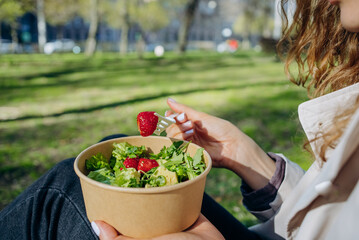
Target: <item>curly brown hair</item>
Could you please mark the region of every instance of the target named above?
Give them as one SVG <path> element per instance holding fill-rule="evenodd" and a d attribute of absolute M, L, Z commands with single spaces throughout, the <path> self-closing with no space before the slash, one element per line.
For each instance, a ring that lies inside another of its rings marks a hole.
<path fill-rule="evenodd" d="M 340 10 L 338 6 L 333 6 L 326 0 L 296 0 L 296 10 L 293 17 L 293 22 L 289 27 L 287 16 L 284 10 L 289 0 L 281 0 L 282 15 L 282 19 L 284 23 L 282 37 L 277 46 L 278 54 L 285 60 L 285 71 L 289 79 L 294 83 L 306 88 L 310 98 L 321 96 L 327 93 L 332 92 L 359 82 L 359 33 L 350 32 L 343 28 L 340 22 Z M 335 117 L 333 127 L 327 130 L 323 133 L 318 133 L 316 138 L 309 141 L 315 141 L 321 137 L 324 143 L 320 147 L 320 156 L 323 161 L 326 162 L 325 153 L 328 148 L 334 148 L 338 140 L 342 134 L 350 118 L 359 107 L 359 97 L 355 104 Z"/>

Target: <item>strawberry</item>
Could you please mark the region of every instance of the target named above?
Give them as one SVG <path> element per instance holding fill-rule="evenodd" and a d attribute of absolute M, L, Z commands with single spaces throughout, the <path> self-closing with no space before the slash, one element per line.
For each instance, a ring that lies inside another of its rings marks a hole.
<path fill-rule="evenodd" d="M 152 111 L 148 111 L 146 112 L 140 112 L 137 117 L 137 121 L 138 129 L 142 137 L 143 136 L 144 137 L 152 135 L 155 130 L 156 130 L 158 121 L 158 117 L 155 115 L 153 114 L 156 113 Z"/>
<path fill-rule="evenodd" d="M 138 165 L 139 161 L 139 158 L 131 158 L 127 157 L 124 162 L 123 162 L 126 168 L 135 168 L 137 170 Z"/>
<path fill-rule="evenodd" d="M 156 160 L 143 158 L 140 158 L 139 160 L 138 167 L 138 171 L 148 172 L 150 170 L 155 167 L 158 167 L 159 165 Z"/>

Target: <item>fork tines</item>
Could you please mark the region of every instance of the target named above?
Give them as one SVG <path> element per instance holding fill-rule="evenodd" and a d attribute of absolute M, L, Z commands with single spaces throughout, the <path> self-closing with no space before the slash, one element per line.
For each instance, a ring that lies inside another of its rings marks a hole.
<path fill-rule="evenodd" d="M 157 128 L 154 133 L 157 135 L 160 135 L 165 129 L 171 125 L 171 124 L 176 123 L 176 120 L 172 118 L 168 117 L 164 117 L 158 114 L 159 113 L 154 113 L 159 119 L 160 120 L 157 125 Z"/>

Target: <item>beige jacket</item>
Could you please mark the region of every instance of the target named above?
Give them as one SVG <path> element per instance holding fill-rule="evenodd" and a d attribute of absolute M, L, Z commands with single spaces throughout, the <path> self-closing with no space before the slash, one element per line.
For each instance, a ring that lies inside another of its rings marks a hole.
<path fill-rule="evenodd" d="M 251 228 L 265 239 L 302 239 L 306 240 L 315 239 L 328 239 L 332 240 L 351 239 L 359 239 L 359 130 L 359 108 L 352 118 L 346 130 L 342 136 L 336 148 L 327 154 L 327 162 L 321 168 L 317 161 L 313 163 L 309 170 L 305 173 L 295 164 L 282 156 L 286 162 L 286 173 L 282 184 L 275 199 L 271 204 L 271 209 L 260 212 L 253 212 L 253 214 L 266 219 L 266 221 Z M 299 118 L 308 139 L 312 139 L 318 131 L 331 125 L 331 121 L 337 112 L 352 104 L 359 95 L 359 83 L 351 86 L 309 101 L 300 105 L 298 110 Z M 313 152 L 317 154 L 316 144 L 312 144 Z"/>

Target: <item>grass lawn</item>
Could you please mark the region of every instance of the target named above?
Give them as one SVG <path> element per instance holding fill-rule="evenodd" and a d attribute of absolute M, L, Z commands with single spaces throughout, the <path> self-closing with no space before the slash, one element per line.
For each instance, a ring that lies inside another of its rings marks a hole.
<path fill-rule="evenodd" d="M 298 104 L 307 98 L 305 89 L 295 86 L 286 79 L 283 72 L 283 64 L 277 61 L 274 56 L 251 52 L 221 55 L 214 53 L 192 52 L 183 57 L 171 53 L 163 58 L 157 58 L 152 55 L 146 55 L 141 61 L 135 56 L 120 57 L 116 54 L 99 54 L 89 59 L 82 55 L 0 55 L 0 210 L 4 207 L 30 184 L 55 164 L 63 159 L 75 156 L 85 148 L 110 134 L 123 133 L 130 135 L 138 135 L 136 120 L 138 112 L 151 110 L 163 113 L 167 108 L 165 100 L 169 97 L 203 111 L 231 121 L 257 142 L 265 151 L 282 152 L 306 169 L 310 163 L 309 156 L 301 147 L 304 137 L 296 113 Z M 240 179 L 228 170 L 222 169 L 213 169 L 209 175 L 206 190 L 211 195 L 240 220 L 249 225 L 255 223 L 255 218 L 248 213 L 241 204 Z"/>

